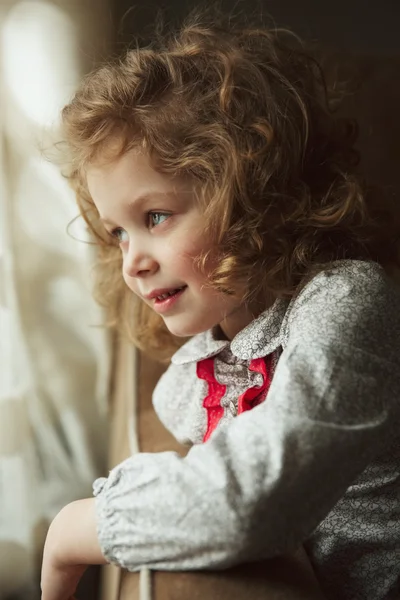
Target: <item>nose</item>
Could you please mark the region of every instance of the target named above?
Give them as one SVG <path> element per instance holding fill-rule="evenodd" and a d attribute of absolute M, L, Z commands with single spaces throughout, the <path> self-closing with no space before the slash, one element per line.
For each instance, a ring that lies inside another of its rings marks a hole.
<path fill-rule="evenodd" d="M 133 278 L 144 277 L 147 275 L 155 273 L 158 268 L 158 263 L 149 251 L 139 244 L 130 242 L 129 247 L 123 258 L 123 274 L 128 277 Z"/>

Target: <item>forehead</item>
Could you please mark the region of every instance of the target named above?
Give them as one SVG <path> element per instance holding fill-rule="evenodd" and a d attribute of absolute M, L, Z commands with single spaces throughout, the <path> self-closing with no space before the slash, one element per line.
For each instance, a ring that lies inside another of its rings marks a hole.
<path fill-rule="evenodd" d="M 89 192 L 100 213 L 104 215 L 109 213 L 112 208 L 132 206 L 139 200 L 157 201 L 162 198 L 182 198 L 187 201 L 195 197 L 195 191 L 192 181 L 188 178 L 172 177 L 157 171 L 148 155 L 143 150 L 135 148 L 115 159 L 98 161 L 88 166 L 86 170 L 86 179 Z"/>
<path fill-rule="evenodd" d="M 135 148 L 114 159 L 100 157 L 94 162 L 87 165 L 85 172 L 87 182 L 89 187 L 97 185 L 101 182 L 102 185 L 122 185 L 129 182 L 129 185 L 135 184 L 137 187 L 146 184 L 150 180 L 152 185 L 172 188 L 176 187 L 190 189 L 194 188 L 194 180 L 188 176 L 168 174 L 162 172 L 156 169 L 155 165 L 150 156 L 141 148 Z"/>
<path fill-rule="evenodd" d="M 127 186 L 135 188 L 144 184 L 150 179 L 155 180 L 160 179 L 160 174 L 155 171 L 150 162 L 150 160 L 144 153 L 136 149 L 128 152 L 112 160 L 103 158 L 98 159 L 95 163 L 88 165 L 86 169 L 86 180 L 90 192 L 101 192 L 102 187 L 108 188 L 119 189 Z"/>

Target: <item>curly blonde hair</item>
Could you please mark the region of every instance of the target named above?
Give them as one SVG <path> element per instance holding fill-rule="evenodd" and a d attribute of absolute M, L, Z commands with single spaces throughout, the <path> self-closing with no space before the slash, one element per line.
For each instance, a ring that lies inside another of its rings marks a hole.
<path fill-rule="evenodd" d="M 243 301 L 251 307 L 256 298 L 293 297 L 302 283 L 330 261 L 345 258 L 390 262 L 394 255 L 387 228 L 383 228 L 387 213 L 373 209 L 368 195 L 355 173 L 357 155 L 353 147 L 356 131 L 350 122 L 336 118 L 319 63 L 305 52 L 301 41 L 291 32 L 270 28 L 209 21 L 204 15 L 192 14 L 175 33 L 158 33 L 149 46 L 130 49 L 123 58 L 101 67 L 86 77 L 73 99 L 62 111 L 64 133 L 70 155 L 68 176 L 76 192 L 79 208 L 99 246 L 95 295 L 108 311 L 109 323 L 122 329 L 137 346 L 167 361 L 182 341 L 169 333 L 162 319 L 127 288 L 121 274 L 122 260 L 119 248 L 107 236 L 86 186 L 85 168 L 100 158 L 116 158 L 137 145 L 145 147 L 156 169 L 164 173 L 190 176 L 202 192 L 199 198 L 204 210 L 204 227 L 212 234 L 219 257 L 217 266 L 210 276 L 210 285 L 228 294 L 241 295 Z M 196 259 L 200 270 L 207 260 L 207 252 Z"/>

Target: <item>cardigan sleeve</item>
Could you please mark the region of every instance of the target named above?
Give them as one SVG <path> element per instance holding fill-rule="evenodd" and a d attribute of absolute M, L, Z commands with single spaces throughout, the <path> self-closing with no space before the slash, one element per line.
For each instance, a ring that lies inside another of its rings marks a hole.
<path fill-rule="evenodd" d="M 107 560 L 133 571 L 145 566 L 153 569 L 176 570 L 224 568 L 238 563 L 282 554 L 298 547 L 327 515 L 357 477 L 393 436 L 399 421 L 397 401 L 400 389 L 398 349 L 400 345 L 399 304 L 398 294 L 382 278 L 370 279 L 366 275 L 344 276 L 337 272 L 316 275 L 296 299 L 286 319 L 287 341 L 276 370 L 266 401 L 216 430 L 206 443 L 192 447 L 184 459 L 172 452 L 138 454 L 128 459 L 111 471 L 109 478 L 95 481 L 97 526 L 100 545 Z"/>

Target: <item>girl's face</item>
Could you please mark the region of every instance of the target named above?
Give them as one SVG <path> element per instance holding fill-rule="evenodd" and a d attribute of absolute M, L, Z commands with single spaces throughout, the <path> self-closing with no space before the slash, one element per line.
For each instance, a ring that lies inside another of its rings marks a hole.
<path fill-rule="evenodd" d="M 87 180 L 89 191 L 106 229 L 119 241 L 123 259 L 123 277 L 128 287 L 163 318 L 170 332 L 177 336 L 189 336 L 205 331 L 218 323 L 229 340 L 253 319 L 242 304 L 224 294 L 216 292 L 206 286 L 207 277 L 194 268 L 193 260 L 203 248 L 211 248 L 211 241 L 204 236 L 203 220 L 193 187 L 186 181 L 168 177 L 154 170 L 149 159 L 143 151 L 135 148 L 112 163 L 90 167 L 87 172 Z M 175 291 L 182 288 L 182 290 L 166 299 L 159 298 L 163 293 Z"/>

